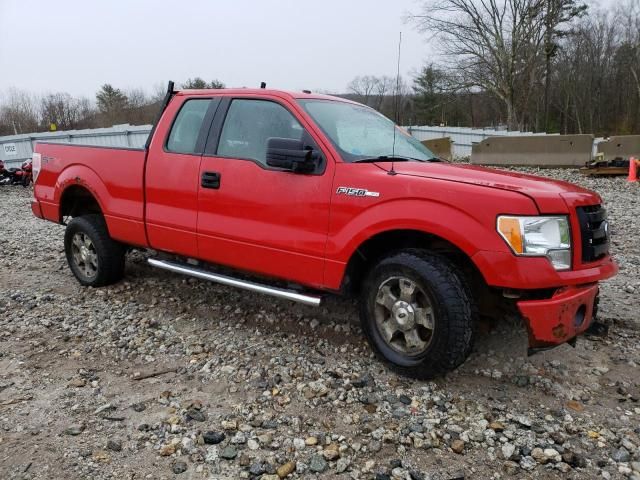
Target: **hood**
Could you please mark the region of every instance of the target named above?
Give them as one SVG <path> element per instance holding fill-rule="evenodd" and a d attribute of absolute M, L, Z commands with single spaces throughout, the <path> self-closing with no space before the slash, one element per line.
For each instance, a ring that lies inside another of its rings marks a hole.
<path fill-rule="evenodd" d="M 568 182 L 553 180 L 543 177 L 466 164 L 457 164 L 434 162 L 396 162 L 393 167 L 397 174 L 421 177 L 469 184 L 517 192 L 530 197 L 536 204 L 541 213 L 559 213 L 567 211 L 567 205 L 582 204 L 597 204 L 602 202 L 597 193 Z M 386 170 L 390 170 L 390 164 L 385 162 L 377 164 Z"/>

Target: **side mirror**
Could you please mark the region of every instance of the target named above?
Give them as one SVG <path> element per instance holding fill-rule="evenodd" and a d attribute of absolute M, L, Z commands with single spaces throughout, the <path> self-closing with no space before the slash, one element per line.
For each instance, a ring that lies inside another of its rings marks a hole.
<path fill-rule="evenodd" d="M 318 167 L 320 157 L 318 153 L 309 147 L 305 147 L 302 141 L 293 139 L 273 137 L 268 139 L 267 144 L 266 162 L 268 166 L 289 170 L 295 173 L 313 173 Z"/>

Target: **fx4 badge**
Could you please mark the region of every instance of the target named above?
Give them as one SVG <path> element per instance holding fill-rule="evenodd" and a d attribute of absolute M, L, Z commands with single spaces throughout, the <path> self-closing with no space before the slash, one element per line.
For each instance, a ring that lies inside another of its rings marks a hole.
<path fill-rule="evenodd" d="M 362 197 L 366 196 L 373 197 L 380 197 L 380 192 L 369 191 L 365 189 L 349 187 L 337 187 L 336 194 L 340 195 L 344 195 Z"/>

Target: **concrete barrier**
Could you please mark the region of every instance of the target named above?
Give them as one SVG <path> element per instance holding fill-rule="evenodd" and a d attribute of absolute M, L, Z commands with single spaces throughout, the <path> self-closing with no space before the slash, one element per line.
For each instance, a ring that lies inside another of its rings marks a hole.
<path fill-rule="evenodd" d="M 589 134 L 575 135 L 521 136 L 509 136 L 488 138 L 472 146 L 471 164 L 483 165 L 543 166 L 556 167 L 584 166 L 592 158 L 593 136 Z"/>
<path fill-rule="evenodd" d="M 613 136 L 597 144 L 597 153 L 601 153 L 604 154 L 604 160 L 609 161 L 618 158 L 626 159 L 632 156 L 636 157 L 640 157 L 640 135 L 626 135 L 622 136 Z"/>
<path fill-rule="evenodd" d="M 452 141 L 450 137 L 443 137 L 445 138 L 440 138 L 420 141 L 422 144 L 429 149 L 432 153 L 441 158 L 451 161 L 453 157 L 452 148 Z"/>
<path fill-rule="evenodd" d="M 509 131 L 505 129 L 478 128 L 443 126 L 406 126 L 402 128 L 406 128 L 414 137 L 421 141 L 443 138 L 448 137 L 452 140 L 452 153 L 453 157 L 458 158 L 469 157 L 472 152 L 472 145 L 487 138 L 499 136 L 504 136 L 557 135 L 557 134 L 538 133 L 518 131 Z"/>

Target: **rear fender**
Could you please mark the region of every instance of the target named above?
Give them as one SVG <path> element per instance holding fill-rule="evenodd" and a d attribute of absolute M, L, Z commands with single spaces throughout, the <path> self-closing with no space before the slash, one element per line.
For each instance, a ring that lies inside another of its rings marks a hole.
<path fill-rule="evenodd" d="M 131 212 L 142 211 L 142 202 L 123 197 L 117 199 L 109 192 L 109 188 L 95 171 L 84 165 L 74 164 L 64 169 L 57 178 L 54 190 L 54 202 L 50 204 L 41 201 L 43 213 L 47 219 L 58 222 L 62 222 L 60 207 L 64 192 L 72 186 L 79 186 L 85 188 L 95 199 L 103 214 L 110 236 L 114 239 L 126 244 L 142 247 L 148 247 L 142 214 L 132 217 Z M 132 203 L 136 210 L 131 209 Z"/>
<path fill-rule="evenodd" d="M 61 222 L 60 211 L 61 202 L 65 191 L 72 186 L 79 186 L 84 188 L 91 193 L 96 200 L 106 218 L 110 212 L 109 197 L 108 190 L 98 175 L 92 170 L 85 166 L 76 164 L 68 167 L 61 172 L 57 179 L 54 191 L 54 202 L 57 207 L 56 221 Z"/>

